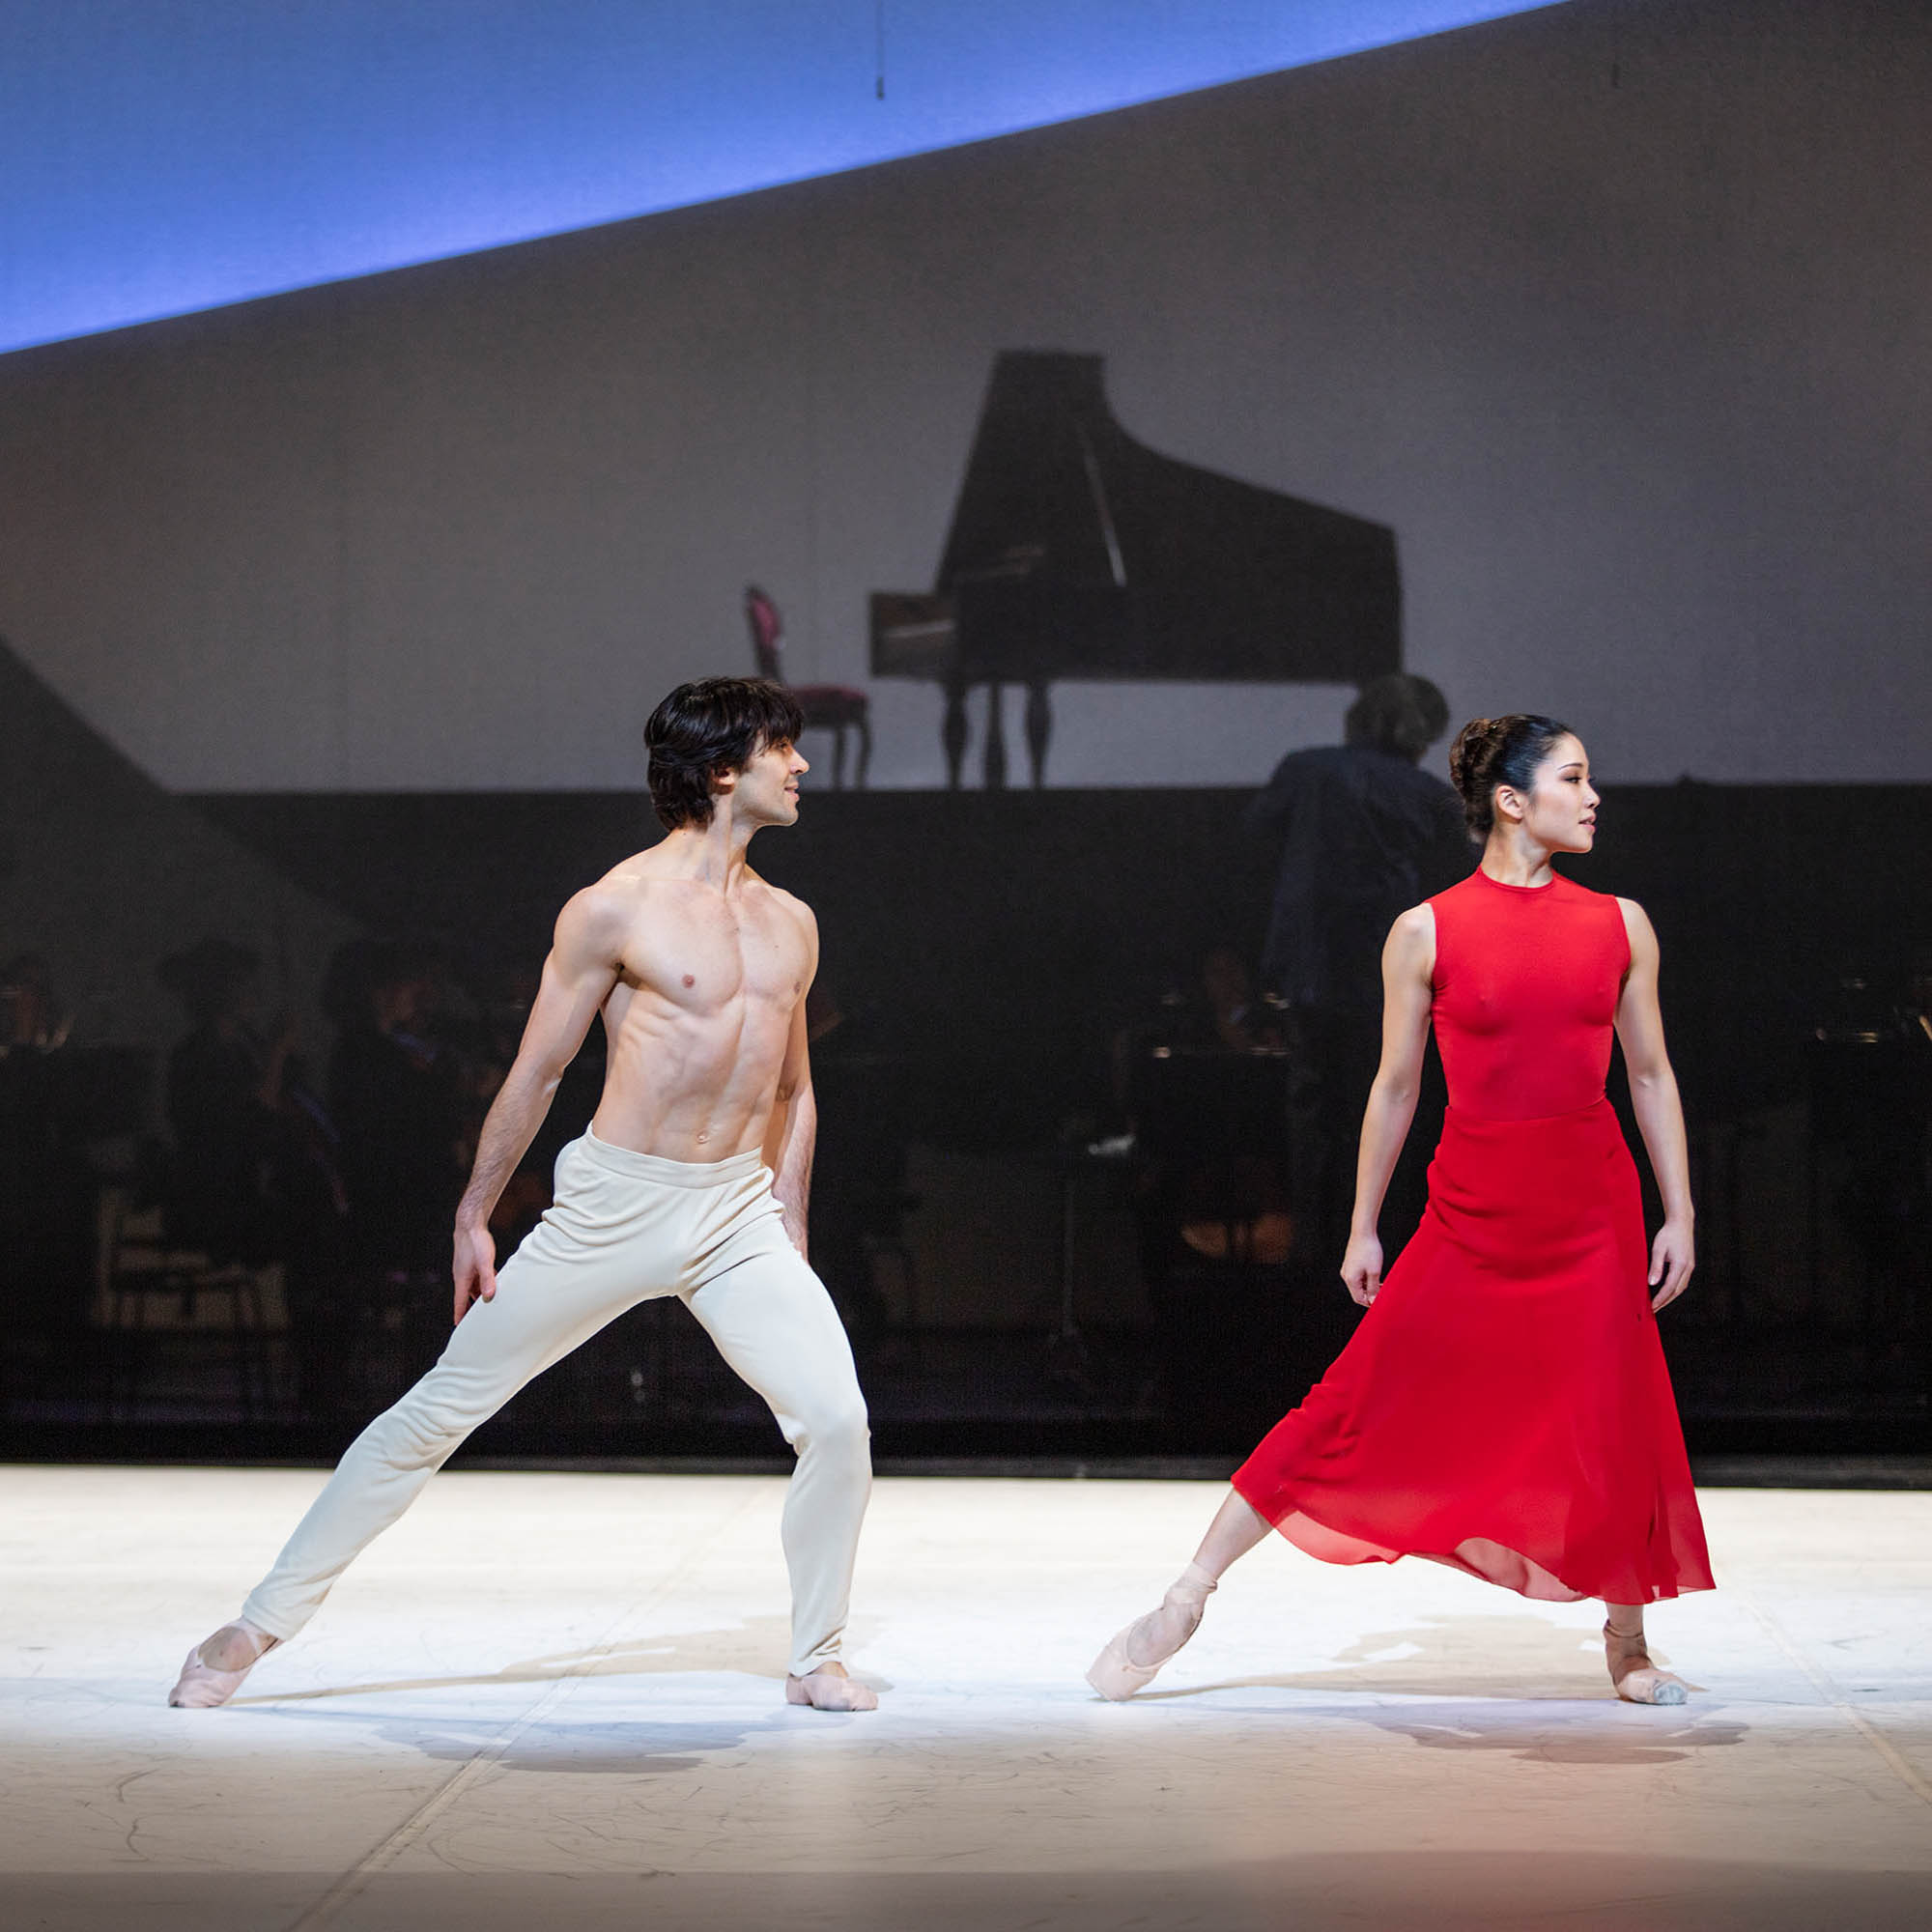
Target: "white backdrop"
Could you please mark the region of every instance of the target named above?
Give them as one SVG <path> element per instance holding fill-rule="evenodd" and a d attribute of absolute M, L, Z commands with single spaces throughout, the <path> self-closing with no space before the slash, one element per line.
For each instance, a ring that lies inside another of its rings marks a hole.
<path fill-rule="evenodd" d="M 1570 717 L 1612 779 L 1932 781 L 1928 388 L 1932 376 L 1932 13 L 1900 0 L 1577 0 L 1576 5 L 1087 122 L 606 229 L 0 358 L 0 633 L 91 722 L 167 785 L 184 789 L 593 788 L 637 782 L 642 717 L 678 677 L 750 667 L 738 594 L 755 577 L 787 611 L 794 680 L 864 680 L 866 593 L 931 581 L 993 354 L 1021 346 L 1101 352 L 1119 419 L 1155 449 L 1395 526 L 1404 561 L 1408 663 L 1439 680 L 1458 713 L 1534 707 Z M 1332 737 L 1348 694 L 1330 687 L 1058 687 L 1057 784 L 1246 784 L 1291 746 Z M 940 782 L 936 692 L 874 684 L 877 786 Z"/>

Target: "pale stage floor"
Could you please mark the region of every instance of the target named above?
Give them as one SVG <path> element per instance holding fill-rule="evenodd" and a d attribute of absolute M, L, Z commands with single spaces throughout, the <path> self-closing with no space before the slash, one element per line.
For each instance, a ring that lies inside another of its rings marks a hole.
<path fill-rule="evenodd" d="M 6 1468 L 0 1925 L 56 1932 L 251 1932 L 821 1927 L 840 1932 L 1303 1927 L 1894 1928 L 1932 1924 L 1932 1493 L 1711 1491 L 1704 1497 L 1721 1589 L 1653 1612 L 1660 1651 L 1704 1690 L 1682 1711 L 1619 1706 L 1602 1675 L 1595 1605 L 1535 1605 L 1432 1564 L 1329 1570 L 1273 1540 L 1232 1573 L 1197 1639 L 1148 1695 L 1122 1708 L 1099 1704 L 1080 1680 L 1091 1656 L 1182 1563 L 1219 1492 L 1204 1483 L 895 1479 L 880 1483 L 861 1558 L 852 1654 L 885 1697 L 874 1717 L 831 1717 L 784 1708 L 781 1482 L 755 1477 L 447 1473 L 348 1577 L 303 1638 L 261 1666 L 244 1701 L 220 1712 L 172 1712 L 162 1700 L 188 1643 L 229 1614 L 323 1479 L 313 1471 Z"/>

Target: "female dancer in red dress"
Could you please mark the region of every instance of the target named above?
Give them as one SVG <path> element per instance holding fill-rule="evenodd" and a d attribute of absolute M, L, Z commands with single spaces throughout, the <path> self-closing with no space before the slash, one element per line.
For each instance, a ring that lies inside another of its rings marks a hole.
<path fill-rule="evenodd" d="M 1384 1042 L 1362 1130 L 1353 1222 L 1341 1274 L 1368 1315 L 1324 1378 L 1241 1466 L 1197 1554 L 1157 1608 L 1115 1635 L 1088 1675 L 1101 1696 L 1123 1699 L 1144 1686 L 1193 1633 L 1221 1574 L 1274 1527 L 1310 1554 L 1340 1564 L 1427 1555 L 1537 1600 L 1605 1600 L 1606 1659 L 1617 1694 L 1638 1704 L 1681 1704 L 1687 1686 L 1650 1662 L 1643 1637 L 1643 1605 L 1714 1585 L 1654 1313 L 1684 1291 L 1694 1263 L 1685 1128 L 1659 1016 L 1657 939 L 1640 906 L 1578 887 L 1551 869 L 1551 855 L 1592 848 L 1597 803 L 1582 744 L 1552 719 L 1516 715 L 1467 724 L 1451 750 L 1451 772 L 1484 856 L 1469 879 L 1398 918 L 1384 949 Z M 1422 1225 L 1384 1281 L 1377 1224 L 1386 1185 L 1412 1119 L 1426 1037 L 1433 1019 L 1450 1096 Z M 1623 1047 L 1635 1113 L 1666 1215 L 1646 1261 L 1638 1178 L 1605 1091 L 1613 1028 Z"/>

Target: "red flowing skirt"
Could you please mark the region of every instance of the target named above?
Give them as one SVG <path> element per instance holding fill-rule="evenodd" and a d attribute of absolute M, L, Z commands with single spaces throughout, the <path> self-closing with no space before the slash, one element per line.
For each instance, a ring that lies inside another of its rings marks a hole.
<path fill-rule="evenodd" d="M 1646 1281 L 1648 1264 L 1637 1174 L 1608 1101 L 1571 1114 L 1512 1122 L 1469 1118 L 1450 1109 L 1431 1169 L 1429 1208 L 1350 1341 L 1305 1401 L 1271 1431 L 1233 1479 L 1236 1490 L 1298 1548 L 1328 1562 L 1356 1563 L 1423 1554 L 1542 1601 L 1598 1598 L 1634 1605 L 1713 1586 L 1704 1536 Z"/>

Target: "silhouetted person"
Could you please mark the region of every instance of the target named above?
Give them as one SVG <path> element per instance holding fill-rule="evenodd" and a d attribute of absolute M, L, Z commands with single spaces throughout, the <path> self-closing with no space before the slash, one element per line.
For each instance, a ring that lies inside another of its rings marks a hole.
<path fill-rule="evenodd" d="M 71 1029 L 71 1016 L 65 1011 L 54 990 L 48 961 L 37 952 L 22 952 L 0 967 L 0 1059 L 16 1052 L 50 1053 L 65 1043 Z"/>
<path fill-rule="evenodd" d="M 446 1265 L 449 1221 L 462 1187 L 461 1142 L 463 1098 L 459 1068 L 430 1030 L 436 990 L 436 962 L 424 949 L 387 944 L 346 948 L 331 965 L 327 1004 L 342 1029 L 328 1063 L 328 1105 L 340 1141 L 340 1162 L 348 1207 L 350 1252 L 355 1262 L 392 1273 L 438 1273 Z"/>
<path fill-rule="evenodd" d="M 184 1007 L 191 1027 L 169 1054 L 164 1104 L 175 1146 L 165 1211 L 169 1240 L 174 1246 L 205 1252 L 216 1265 L 237 1262 L 258 1266 L 281 1257 L 284 1247 L 272 1183 L 282 1151 L 284 1082 L 296 1037 L 293 1022 L 283 1017 L 269 1037 L 256 1028 L 249 1011 L 259 973 L 259 957 L 247 948 L 210 936 L 162 963 L 157 978 Z"/>
<path fill-rule="evenodd" d="M 1274 1268 L 1288 1259 L 1293 1239 L 1289 1179 L 1280 1132 L 1283 1082 L 1281 1014 L 1258 996 L 1249 966 L 1236 948 L 1217 943 L 1203 953 L 1190 982 L 1162 993 L 1157 1008 L 1115 1036 L 1115 1092 L 1133 1134 L 1132 1200 L 1143 1277 L 1154 1324 L 1155 1360 L 1169 1412 L 1179 1418 L 1217 1407 L 1217 1421 L 1244 1399 L 1247 1365 L 1273 1354 L 1267 1324 L 1280 1295 L 1253 1270 Z"/>
<path fill-rule="evenodd" d="M 88 1276 L 93 1217 L 82 1123 L 63 1098 L 63 1075 L 71 1020 L 54 991 L 48 961 L 37 952 L 22 952 L 0 968 L 0 1254 L 5 1254 L 11 1288 L 5 1339 L 9 1348 L 41 1322 L 57 1327 L 64 1312 L 79 1305 L 76 1291 Z"/>
<path fill-rule="evenodd" d="M 340 1355 L 336 1302 L 342 1253 L 344 1206 L 332 1125 L 296 1053 L 297 1024 L 285 1013 L 266 1032 L 252 1018 L 260 960 L 249 948 L 211 937 L 163 962 L 157 977 L 184 1005 L 191 1027 L 169 1055 L 164 1104 L 174 1142 L 165 1192 L 165 1219 L 171 1245 L 207 1254 L 213 1265 L 280 1264 L 303 1407 L 313 1414 L 330 1401 Z"/>
<path fill-rule="evenodd" d="M 1287 1001 L 1294 1064 L 1291 1079 L 1291 1148 L 1301 1251 L 1325 1268 L 1343 1253 L 1352 1190 L 1356 1130 L 1380 1054 L 1381 948 L 1396 915 L 1469 872 L 1474 862 L 1457 796 L 1448 783 L 1418 769 L 1420 756 L 1445 732 L 1449 713 L 1442 693 L 1427 678 L 1393 672 L 1364 686 L 1346 716 L 1344 745 L 1302 750 L 1286 756 L 1245 815 L 1248 830 L 1278 844 L 1273 902 L 1263 957 L 1263 984 Z M 1404 1202 L 1391 1195 L 1391 1225 L 1402 1224 Z"/>

